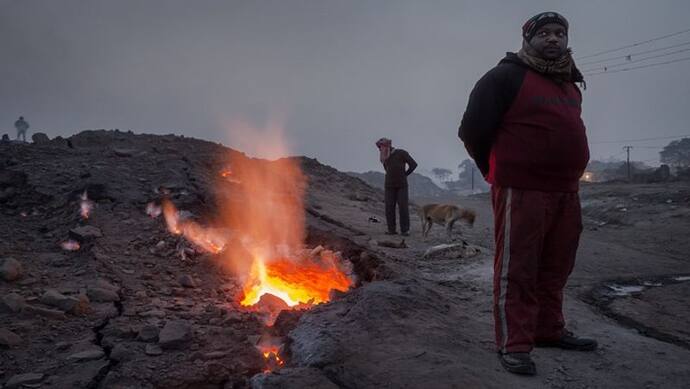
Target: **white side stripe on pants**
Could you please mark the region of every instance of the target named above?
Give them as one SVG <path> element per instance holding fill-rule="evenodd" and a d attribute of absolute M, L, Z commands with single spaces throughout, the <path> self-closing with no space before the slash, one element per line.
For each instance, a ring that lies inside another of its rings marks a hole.
<path fill-rule="evenodd" d="M 507 188 L 507 191 L 505 201 L 503 243 L 501 261 L 500 289 L 498 302 L 499 316 L 501 332 L 501 351 L 506 353 L 506 347 L 508 336 L 508 330 L 507 319 L 505 309 L 508 279 L 508 273 L 510 258 L 510 242 L 511 220 L 512 196 L 512 188 Z"/>

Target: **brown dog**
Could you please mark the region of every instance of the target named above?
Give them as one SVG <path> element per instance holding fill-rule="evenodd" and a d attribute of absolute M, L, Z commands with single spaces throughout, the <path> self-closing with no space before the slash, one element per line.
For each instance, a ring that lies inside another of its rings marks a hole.
<path fill-rule="evenodd" d="M 424 237 L 427 237 L 429 231 L 434 223 L 444 225 L 446 229 L 449 239 L 451 235 L 454 223 L 459 220 L 464 220 L 472 227 L 475 220 L 476 214 L 473 210 L 463 208 L 449 204 L 427 204 L 420 208 L 419 214 L 422 222 L 422 232 Z"/>

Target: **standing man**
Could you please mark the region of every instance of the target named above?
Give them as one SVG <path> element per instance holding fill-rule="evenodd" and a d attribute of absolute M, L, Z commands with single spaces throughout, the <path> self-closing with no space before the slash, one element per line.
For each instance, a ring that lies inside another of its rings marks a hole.
<path fill-rule="evenodd" d="M 397 234 L 396 229 L 396 217 L 395 210 L 397 202 L 400 218 L 400 227 L 401 235 L 408 236 L 410 224 L 409 217 L 409 205 L 407 176 L 411 174 L 416 168 L 417 164 L 406 150 L 393 148 L 391 139 L 381 138 L 375 143 L 380 152 L 380 160 L 384 167 L 386 172 L 385 177 L 385 209 L 387 224 L 387 234 L 392 235 Z"/>
<path fill-rule="evenodd" d="M 14 125 L 17 131 L 17 140 L 19 140 L 20 136 L 22 137 L 24 142 L 26 142 L 26 132 L 29 127 L 29 125 L 24 119 L 21 115 L 17 121 L 15 121 Z"/>
<path fill-rule="evenodd" d="M 581 115 L 581 93 L 576 83 L 585 84 L 582 75 L 576 67 L 568 47 L 568 21 L 557 12 L 543 12 L 529 19 L 522 27 L 522 49 L 516 54 L 511 52 L 478 81 L 472 92 L 459 129 L 459 135 L 487 181 L 491 184 L 496 250 L 494 262 L 493 301 L 496 343 L 502 365 L 508 372 L 530 375 L 536 374 L 536 367 L 530 356 L 533 347 L 558 347 L 563 349 L 588 351 L 596 349 L 597 341 L 577 337 L 566 329 L 562 309 L 563 290 L 573 267 L 582 226 L 578 183 L 590 157 L 585 130 Z"/>

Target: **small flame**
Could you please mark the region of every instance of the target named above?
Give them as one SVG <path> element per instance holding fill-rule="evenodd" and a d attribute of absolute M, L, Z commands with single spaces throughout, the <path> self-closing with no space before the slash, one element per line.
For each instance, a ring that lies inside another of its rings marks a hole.
<path fill-rule="evenodd" d="M 226 168 L 220 172 L 221 177 L 222 177 L 227 181 L 238 184 L 242 183 L 241 182 L 240 180 L 236 178 L 236 176 L 230 168 Z"/>
<path fill-rule="evenodd" d="M 284 366 L 285 361 L 280 357 L 279 352 L 279 348 L 275 346 L 257 346 L 262 353 L 264 359 L 266 363 L 266 367 L 263 371 L 267 373 Z"/>
<path fill-rule="evenodd" d="M 80 249 L 80 245 L 77 241 L 71 240 L 66 241 L 61 243 L 61 248 L 68 251 L 76 251 Z"/>
<path fill-rule="evenodd" d="M 153 202 L 151 202 L 147 204 L 146 209 L 145 211 L 147 215 L 153 218 L 157 218 L 162 212 L 161 206 L 160 206 Z"/>
<path fill-rule="evenodd" d="M 90 200 L 89 201 L 87 191 L 84 191 L 80 196 L 80 214 L 83 219 L 88 219 L 91 212 L 93 208 L 94 203 Z"/>
<path fill-rule="evenodd" d="M 220 253 L 224 248 L 226 244 L 226 237 L 212 229 L 206 228 L 191 220 L 180 220 L 180 213 L 171 201 L 164 199 L 162 203 L 162 211 L 169 231 L 176 235 L 182 235 L 188 240 L 205 250 L 212 253 Z"/>

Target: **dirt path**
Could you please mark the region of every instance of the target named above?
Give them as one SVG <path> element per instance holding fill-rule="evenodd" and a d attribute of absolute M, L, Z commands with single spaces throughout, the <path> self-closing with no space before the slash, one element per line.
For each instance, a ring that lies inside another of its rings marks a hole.
<path fill-rule="evenodd" d="M 491 309 L 491 275 L 492 269 L 491 214 L 487 197 L 462 199 L 464 205 L 478 209 L 480 216 L 473 229 L 464 229 L 464 239 L 481 250 L 479 255 L 469 258 L 421 258 L 427 247 L 445 242 L 442 230 L 436 227 L 428 239 L 419 237 L 418 222 L 413 219 L 413 235 L 406 239 L 407 249 L 379 248 L 376 241 L 392 239 L 382 234 L 382 225 L 369 223 L 363 213 L 340 213 L 335 206 L 332 217 L 365 234 L 351 238 L 386 257 L 395 267 L 393 279 L 368 284 L 335 303 L 320 307 L 305 315 L 292 334 L 295 364 L 317 368 L 333 383 L 346 388 L 390 387 L 395 388 L 515 387 L 536 388 L 682 388 L 690 381 L 690 350 L 686 347 L 646 336 L 628 323 L 621 324 L 598 307 L 584 301 L 591 289 L 608 280 L 690 272 L 687 261 L 662 255 L 649 255 L 656 248 L 648 247 L 642 251 L 610 242 L 600 228 L 588 228 L 583 236 L 577 264 L 566 291 L 565 312 L 569 328 L 578 333 L 596 338 L 600 343 L 600 349 L 592 353 L 567 352 L 558 350 L 538 349 L 533 354 L 538 367 L 538 376 L 528 378 L 511 375 L 502 370 L 493 351 L 493 333 Z M 671 313 L 666 319 L 677 324 L 686 319 Z M 292 380 L 275 381 L 287 386 Z M 634 239 L 636 230 L 629 230 L 630 238 Z"/>

